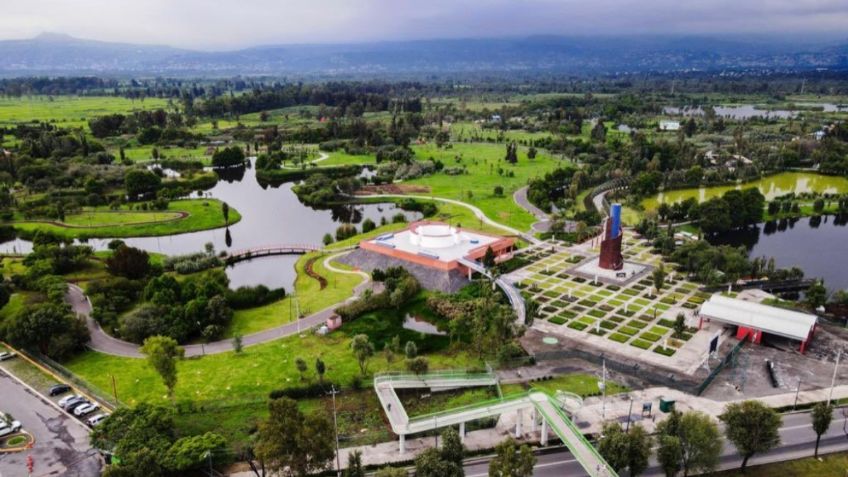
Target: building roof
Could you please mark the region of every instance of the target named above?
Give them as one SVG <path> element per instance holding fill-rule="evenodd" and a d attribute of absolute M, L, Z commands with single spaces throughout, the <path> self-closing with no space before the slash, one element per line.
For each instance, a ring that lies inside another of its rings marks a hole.
<path fill-rule="evenodd" d="M 727 297 L 715 293 L 710 299 L 701 306 L 700 315 L 709 319 L 726 323 L 756 329 L 768 333 L 802 341 L 807 339 L 817 320 L 815 315 L 793 311 L 761 304 Z"/>

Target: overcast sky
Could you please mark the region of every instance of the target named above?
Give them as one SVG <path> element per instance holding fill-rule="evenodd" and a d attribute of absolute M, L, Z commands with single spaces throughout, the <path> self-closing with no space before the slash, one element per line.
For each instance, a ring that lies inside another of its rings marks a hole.
<path fill-rule="evenodd" d="M 577 35 L 649 33 L 658 34 L 798 34 L 848 39 L 848 0 L 387 0 L 4 0 L 0 22 L 0 39 L 28 38 L 43 32 L 54 32 L 98 40 L 170 45 L 196 49 L 232 49 L 263 44 L 349 42 L 384 40 L 518 36 L 537 34 Z"/>

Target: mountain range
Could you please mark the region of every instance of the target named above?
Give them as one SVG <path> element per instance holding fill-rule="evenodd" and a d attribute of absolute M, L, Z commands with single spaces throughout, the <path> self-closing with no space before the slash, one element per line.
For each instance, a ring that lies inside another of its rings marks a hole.
<path fill-rule="evenodd" d="M 46 33 L 30 39 L 0 41 L 0 76 L 63 75 L 208 76 L 265 75 L 373 76 L 480 73 L 495 74 L 547 73 L 581 75 L 644 72 L 747 70 L 754 69 L 787 70 L 822 69 L 848 69 L 848 42 L 803 43 L 786 39 L 752 38 L 724 38 L 697 36 L 659 36 L 585 37 L 541 36 L 517 38 L 450 39 L 343 44 L 303 44 L 260 46 L 232 51 L 206 52 L 159 46 L 109 42 L 81 39 L 62 34 Z"/>

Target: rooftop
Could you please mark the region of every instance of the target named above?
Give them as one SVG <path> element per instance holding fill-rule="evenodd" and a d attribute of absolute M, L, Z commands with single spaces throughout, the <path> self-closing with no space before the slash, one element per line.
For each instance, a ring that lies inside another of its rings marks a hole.
<path fill-rule="evenodd" d="M 768 333 L 802 341 L 806 340 L 810 336 L 810 332 L 817 322 L 817 318 L 815 315 L 793 311 L 743 300 L 726 297 L 715 293 L 710 299 L 701 306 L 700 315 L 718 321 L 760 330 Z"/>
<path fill-rule="evenodd" d="M 477 232 L 466 230 L 446 224 L 437 222 L 416 222 L 406 229 L 395 233 L 390 233 L 379 236 L 369 242 L 384 247 L 445 262 L 451 262 L 467 256 L 476 250 L 491 245 L 502 238 Z"/>

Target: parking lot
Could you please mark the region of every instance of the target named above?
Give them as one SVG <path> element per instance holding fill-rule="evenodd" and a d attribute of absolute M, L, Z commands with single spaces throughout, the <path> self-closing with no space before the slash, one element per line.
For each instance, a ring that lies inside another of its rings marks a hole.
<path fill-rule="evenodd" d="M 22 452 L 0 453 L 0 477 L 7 477 L 27 475 L 26 466 L 27 457 L 31 455 L 34 461 L 33 476 L 60 475 L 70 477 L 94 477 L 100 475 L 101 461 L 97 452 L 89 444 L 89 429 L 82 423 L 59 410 L 44 397 L 27 388 L 0 368 L 0 408 L 22 423 L 24 429 L 35 437 L 35 443 L 31 449 Z"/>

